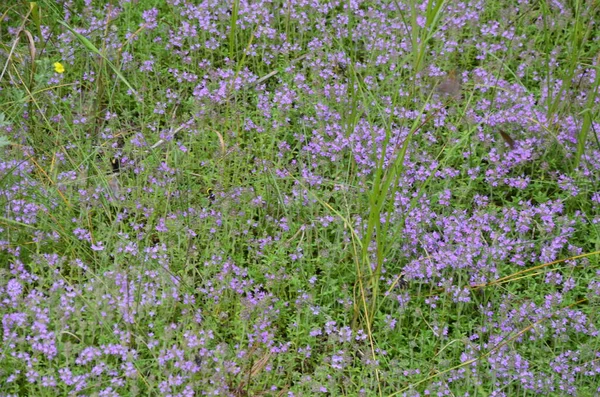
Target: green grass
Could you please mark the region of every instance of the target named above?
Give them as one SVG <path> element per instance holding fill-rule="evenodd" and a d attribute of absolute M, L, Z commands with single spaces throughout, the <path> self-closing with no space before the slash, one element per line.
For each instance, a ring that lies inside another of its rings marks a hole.
<path fill-rule="evenodd" d="M 181 394 L 185 388 L 225 395 L 405 395 L 447 393 L 487 396 L 493 391 L 511 396 L 568 395 L 559 385 L 575 386 L 581 396 L 597 394 L 598 377 L 573 368 L 598 368 L 598 299 L 592 291 L 599 278 L 598 182 L 597 91 L 600 79 L 581 78 L 583 70 L 598 72 L 595 18 L 598 4 L 568 3 L 564 14 L 545 1 L 515 11 L 502 2 L 484 5 L 478 24 L 470 20 L 463 29 L 449 26 L 455 2 L 425 2 L 421 22 L 414 13 L 420 5 L 409 1 L 401 14 L 381 6 L 338 4 L 321 20 L 314 6 L 294 10 L 276 2 L 271 21 L 258 16 L 251 23 L 243 1 L 215 8 L 214 31 L 190 40 L 177 31 L 184 17 L 173 4 L 147 1 L 124 3 L 118 17 L 103 25 L 113 4 L 91 10 L 76 1 L 66 22 L 63 8 L 47 0 L 0 8 L 9 19 L 0 24 L 2 174 L 0 276 L 0 317 L 24 312 L 31 323 L 38 317 L 53 334 L 57 355 L 51 360 L 30 343 L 39 333 L 32 324 L 7 325 L 0 356 L 0 389 L 8 395 L 68 395 L 77 387 L 61 378 L 61 368 L 89 377 L 79 395 L 96 395 L 109 387 L 121 395 Z M 435 88 L 453 71 L 469 73 L 460 98 L 440 95 Z M 342 145 L 344 138 L 353 142 L 330 158 L 306 147 L 318 135 Z M 120 345 L 127 353 L 107 353 L 85 364 L 76 362 L 84 348 Z M 497 20 L 515 35 L 505 38 L 480 35 L 485 23 Z M 527 388 L 518 374 L 525 370 L 552 383 L 538 392 Z M 27 379 L 27 370 L 56 377 L 58 385 L 51 389 Z M 561 374 L 548 362 L 574 350 L 578 355 Z M 141 10 L 159 9 L 158 28 L 145 29 Z M 30 43 L 46 28 L 65 37 L 36 42 L 33 58 Z M 501 140 L 500 129 L 529 151 L 528 157 Z M 375 11 L 390 15 L 393 33 L 376 24 Z M 482 42 L 501 48 L 484 59 L 476 58 Z M 223 88 L 216 101 L 193 96 L 202 86 L 214 93 Z M 11 301 L 8 280 L 18 280 L 24 290 Z M 348 18 L 348 31 L 336 36 L 336 16 Z M 387 42 L 404 43 L 411 50 L 395 55 Z M 182 45 L 165 48 L 171 29 Z M 113 175 L 110 160 L 119 157 L 122 171 Z M 381 44 L 364 33 L 367 19 Z M 39 207 L 33 220 L 27 218 L 26 204 Z M 448 44 L 456 40 L 461 51 L 442 53 Z M 108 368 L 100 375 L 90 375 L 101 360 Z M 531 95 L 538 103 L 511 108 Z M 56 75 L 52 63 L 61 61 L 66 72 Z M 138 70 L 152 56 L 153 72 Z M 203 44 L 216 37 L 218 48 L 204 49 Z M 285 102 L 286 89 L 296 92 L 291 104 Z M 292 11 L 306 12 L 306 21 L 300 23 Z M 298 46 L 291 50 L 273 50 L 288 43 Z M 529 180 L 526 187 L 516 187 L 518 177 Z M 405 271 L 419 263 L 424 273 Z M 543 210 L 561 202 L 562 211 Z M 277 26 L 277 36 L 262 29 Z M 24 29 L 17 37 L 7 27 Z M 23 354 L 35 358 L 29 368 Z M 346 61 L 331 60 L 342 52 Z M 185 72 L 200 77 L 186 81 Z M 189 334 L 205 339 L 192 343 Z M 463 291 L 471 300 L 456 299 Z M 182 368 L 196 363 L 197 371 Z"/>

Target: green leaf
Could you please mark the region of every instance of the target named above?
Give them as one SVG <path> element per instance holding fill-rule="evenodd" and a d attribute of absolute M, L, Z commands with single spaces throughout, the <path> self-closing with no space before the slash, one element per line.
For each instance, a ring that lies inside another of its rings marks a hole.
<path fill-rule="evenodd" d="M 10 123 L 6 121 L 6 117 L 4 113 L 0 112 L 0 127 L 4 127 L 9 125 Z"/>
<path fill-rule="evenodd" d="M 9 139 L 2 135 L 0 135 L 0 148 L 6 146 L 11 145 L 12 143 Z"/>

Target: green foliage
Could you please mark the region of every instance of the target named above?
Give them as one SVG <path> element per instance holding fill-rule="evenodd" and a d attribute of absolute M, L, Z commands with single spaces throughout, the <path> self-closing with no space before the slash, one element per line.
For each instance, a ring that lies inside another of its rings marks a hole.
<path fill-rule="evenodd" d="M 598 326 L 598 299 L 587 290 L 598 278 L 600 241 L 594 160 L 585 161 L 596 116 L 600 70 L 579 105 L 551 91 L 558 80 L 561 92 L 572 93 L 581 69 L 593 65 L 596 2 L 588 11 L 580 0 L 562 17 L 545 0 L 506 18 L 503 27 L 515 37 L 488 39 L 502 49 L 481 60 L 476 34 L 481 27 L 469 25 L 462 30 L 444 25 L 451 1 L 412 2 L 393 14 L 410 35 L 403 43 L 411 50 L 386 63 L 388 34 L 382 26 L 362 24 L 393 5 L 364 3 L 355 11 L 342 2 L 321 18 L 307 5 L 302 25 L 282 5 L 272 17 L 287 39 L 260 30 L 265 21 L 248 22 L 243 1 L 225 3 L 211 34 L 201 31 L 196 50 L 185 52 L 191 37 L 168 50 L 159 38 L 176 37 L 184 14 L 173 12 L 174 2 L 139 2 L 160 9 L 160 27 L 147 32 L 136 2 L 123 2 L 120 17 L 86 33 L 88 20 L 103 20 L 78 1 L 63 10 L 51 1 L 27 2 L 4 11 L 39 38 L 44 27 L 73 41 L 62 49 L 58 40 L 41 44 L 37 59 L 28 61 L 25 43 L 9 43 L 6 25 L 0 27 L 7 80 L 0 80 L 0 157 L 4 166 L 0 184 L 2 195 L 0 279 L 12 280 L 18 272 L 34 274 L 21 296 L 40 290 L 50 309 L 48 328 L 56 331 L 58 356 L 52 360 L 28 347 L 26 326 L 17 329 L 15 341 L 4 340 L 0 350 L 13 346 L 36 357 L 32 365 L 42 376 L 69 367 L 85 347 L 121 344 L 137 352 L 136 358 L 112 356 L 105 360 L 109 371 L 120 371 L 127 361 L 137 373 L 114 388 L 124 395 L 155 395 L 179 374 L 181 362 L 158 364 L 165 350 L 180 347 L 186 362 L 198 362 L 202 349 L 212 352 L 190 382 L 200 391 L 217 375 L 234 395 L 316 395 L 323 388 L 336 395 L 388 395 L 446 389 L 457 395 L 488 395 L 504 380 L 489 359 L 497 354 L 521 354 L 535 372 L 547 369 L 549 359 L 581 347 L 588 363 L 599 348 L 597 338 L 570 330 L 554 341 L 554 325 L 568 317 L 514 320 L 517 313 L 544 306 L 554 294 L 562 294 L 556 313 L 576 309 Z M 521 105 L 553 120 L 576 119 L 576 141 L 565 140 L 563 124 L 534 119 L 501 121 L 496 127 L 487 120 L 505 111 L 514 97 L 541 97 L 545 88 L 545 101 Z M 0 355 L 0 389 L 18 395 L 50 395 L 39 383 L 26 381 L 23 360 Z M 453 71 L 469 73 L 469 82 L 448 95 L 438 88 Z M 313 40 L 315 33 L 332 28 L 344 12 L 348 17 L 346 34 Z M 22 300 L 0 314 L 21 311 L 32 322 L 37 313 Z M 534 395 L 516 380 L 502 387 L 506 395 Z M 448 44 L 436 37 L 447 28 L 461 49 L 443 53 Z M 352 142 L 333 155 L 317 152 L 336 139 Z M 577 375 L 581 393 L 595 393 L 595 378 Z M 484 21 L 503 20 L 501 4 L 482 11 Z M 26 203 L 37 207 L 35 221 L 14 216 Z M 186 333 L 208 335 L 204 345 L 190 347 Z M 523 34 L 534 56 L 510 45 Z M 424 274 L 407 278 L 403 270 L 417 262 Z M 571 288 L 545 281 L 554 277 L 574 281 Z M 287 88 L 297 94 L 290 103 L 278 102 Z M 543 206 L 563 206 L 560 212 L 532 213 Z M 291 43 L 299 46 L 272 54 L 269 48 Z M 502 325 L 512 329 L 501 340 L 493 339 Z M 82 392 L 93 394 L 108 385 L 91 384 Z M 219 36 L 219 47 L 209 50 L 202 45 Z M 362 29 L 375 31 L 371 41 L 359 36 Z M 63 61 L 65 73 L 57 75 L 52 64 Z M 320 96 L 308 93 L 307 86 L 329 92 Z M 153 71 L 140 71 L 145 61 L 154 61 Z M 428 241 L 437 241 L 439 251 L 428 252 Z M 571 260 L 537 263 L 546 256 Z M 53 395 L 73 392 L 63 384 Z M 567 43 L 553 54 L 553 42 Z M 219 98 L 198 95 L 203 88 Z M 76 367 L 89 374 L 93 364 Z M 469 217 L 481 217 L 477 229 Z M 350 332 L 349 341 L 341 341 L 343 332 Z M 20 372 L 15 383 L 5 380 Z M 73 16 L 63 22 L 65 10 Z M 118 171 L 110 162 L 119 159 Z"/>

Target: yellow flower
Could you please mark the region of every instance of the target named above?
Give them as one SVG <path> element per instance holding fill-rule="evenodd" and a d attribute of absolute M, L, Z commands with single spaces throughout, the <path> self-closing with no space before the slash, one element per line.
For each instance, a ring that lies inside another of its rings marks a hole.
<path fill-rule="evenodd" d="M 52 65 L 54 66 L 54 70 L 58 73 L 64 73 L 65 69 L 61 62 L 56 62 Z"/>

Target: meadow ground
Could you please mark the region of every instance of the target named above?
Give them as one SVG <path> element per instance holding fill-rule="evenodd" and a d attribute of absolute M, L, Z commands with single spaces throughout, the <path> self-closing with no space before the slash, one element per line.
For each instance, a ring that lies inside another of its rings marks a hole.
<path fill-rule="evenodd" d="M 195 1 L 174 0 L 17 0 L 0 5 L 0 362 L 0 396 L 600 396 L 600 134 L 598 89 L 600 82 L 600 2 L 589 0 L 452 1 L 380 0 Z"/>

